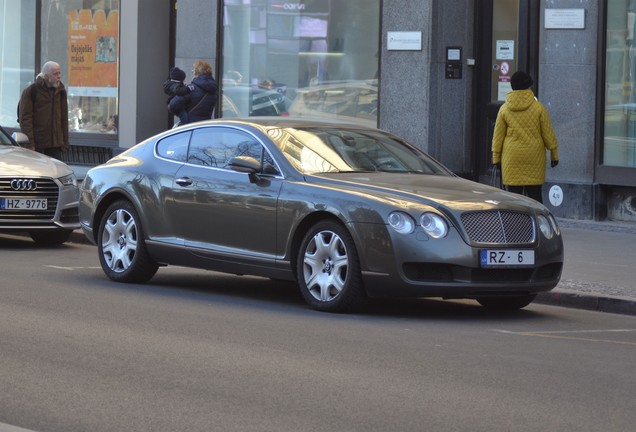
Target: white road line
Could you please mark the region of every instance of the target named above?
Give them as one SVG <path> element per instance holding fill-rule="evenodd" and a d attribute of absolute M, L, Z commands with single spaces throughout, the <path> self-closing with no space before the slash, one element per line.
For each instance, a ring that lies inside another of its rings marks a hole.
<path fill-rule="evenodd" d="M 575 334 L 598 333 L 617 333 L 634 332 L 636 329 L 623 329 L 589 330 L 567 331 L 526 332 L 518 332 L 495 329 L 490 330 L 498 333 L 515 335 L 520 336 L 544 338 L 548 339 L 571 340 L 590 342 L 601 343 L 636 346 L 636 342 L 623 341 L 617 340 L 576 336 L 569 336 Z"/>
<path fill-rule="evenodd" d="M 595 333 L 616 332 L 616 333 L 623 332 L 636 332 L 636 329 L 597 329 L 583 330 L 561 331 L 551 331 L 523 332 L 518 332 L 503 330 L 495 329 L 491 330 L 499 333 L 520 334 L 565 334 L 588 333 Z"/>
<path fill-rule="evenodd" d="M 0 423 L 0 432 L 35 432 L 35 431 L 18 427 L 2 423 Z"/>
<path fill-rule="evenodd" d="M 86 269 L 98 269 L 101 268 L 96 266 L 92 267 L 71 267 L 61 266 L 49 265 L 45 265 L 44 267 L 69 271 L 79 270 Z M 0 432 L 2 432 L 1 429 Z"/>

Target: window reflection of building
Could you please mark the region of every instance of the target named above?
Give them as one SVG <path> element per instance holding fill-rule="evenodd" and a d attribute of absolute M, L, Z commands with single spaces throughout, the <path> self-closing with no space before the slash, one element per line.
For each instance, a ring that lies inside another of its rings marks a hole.
<path fill-rule="evenodd" d="M 603 164 L 613 166 L 636 167 L 636 42 L 634 38 L 634 29 L 636 22 L 636 0 L 630 0 L 626 3 L 608 2 L 608 14 L 606 48 L 606 80 Z"/>
<path fill-rule="evenodd" d="M 230 71 L 240 71 L 244 85 L 258 87 L 267 82 L 273 83 L 272 89 L 277 91 L 292 101 L 302 89 L 335 81 L 342 83 L 352 82 L 356 84 L 374 78 L 378 68 L 380 0 L 350 0 L 346 1 L 322 0 L 310 0 L 294 3 L 271 0 L 252 0 L 248 3 L 224 0 L 224 25 L 223 68 L 225 72 L 223 82 L 227 89 L 231 82 Z M 228 90 L 223 99 L 223 110 L 228 113 L 232 105 L 238 106 L 241 112 L 249 112 L 254 115 L 265 110 L 255 110 L 233 99 Z M 377 123 L 377 107 L 366 110 L 365 120 Z M 354 120 L 362 116 L 350 116 Z"/>

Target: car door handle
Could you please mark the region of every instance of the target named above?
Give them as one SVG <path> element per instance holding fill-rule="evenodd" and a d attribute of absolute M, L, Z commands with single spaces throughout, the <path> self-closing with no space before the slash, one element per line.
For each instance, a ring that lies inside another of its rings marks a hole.
<path fill-rule="evenodd" d="M 187 177 L 183 177 L 175 180 L 175 182 L 181 186 L 191 186 L 193 182 L 192 179 L 191 179 Z"/>

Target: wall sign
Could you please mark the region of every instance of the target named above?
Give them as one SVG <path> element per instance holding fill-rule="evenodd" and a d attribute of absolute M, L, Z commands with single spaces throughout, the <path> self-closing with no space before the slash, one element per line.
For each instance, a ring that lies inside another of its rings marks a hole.
<path fill-rule="evenodd" d="M 557 185 L 555 185 L 550 188 L 548 195 L 551 204 L 555 207 L 557 207 L 561 205 L 563 201 L 564 196 L 563 195 L 563 191 L 561 187 Z"/>
<path fill-rule="evenodd" d="M 514 40 L 496 40 L 496 60 L 514 60 Z"/>
<path fill-rule="evenodd" d="M 544 25 L 546 29 L 585 29 L 585 9 L 545 9 L 545 16 Z"/>
<path fill-rule="evenodd" d="M 418 51 L 422 49 L 422 32 L 393 32 L 389 31 L 391 32 L 387 32 L 387 50 L 416 50 Z"/>

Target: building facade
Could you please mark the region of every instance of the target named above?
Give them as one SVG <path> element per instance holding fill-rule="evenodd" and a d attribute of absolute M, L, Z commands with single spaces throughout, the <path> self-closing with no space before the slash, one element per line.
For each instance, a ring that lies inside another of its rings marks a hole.
<path fill-rule="evenodd" d="M 497 112 L 510 88 L 509 77 L 519 69 L 533 75 L 535 96 L 548 108 L 559 142 L 560 165 L 548 169 L 543 202 L 560 218 L 636 221 L 636 109 L 634 28 L 636 0 L 317 0 L 288 2 L 271 0 L 0 0 L 2 39 L 0 43 L 0 121 L 5 128 L 17 128 L 15 109 L 21 90 L 30 83 L 45 60 L 60 62 L 69 94 L 71 142 L 78 164 L 95 152 L 125 148 L 171 126 L 162 85 L 173 65 L 185 70 L 189 81 L 193 61 L 201 59 L 211 62 L 222 90 L 215 116 L 280 115 L 343 119 L 392 131 L 431 154 L 461 176 L 488 183 L 490 172 L 490 142 Z"/>

